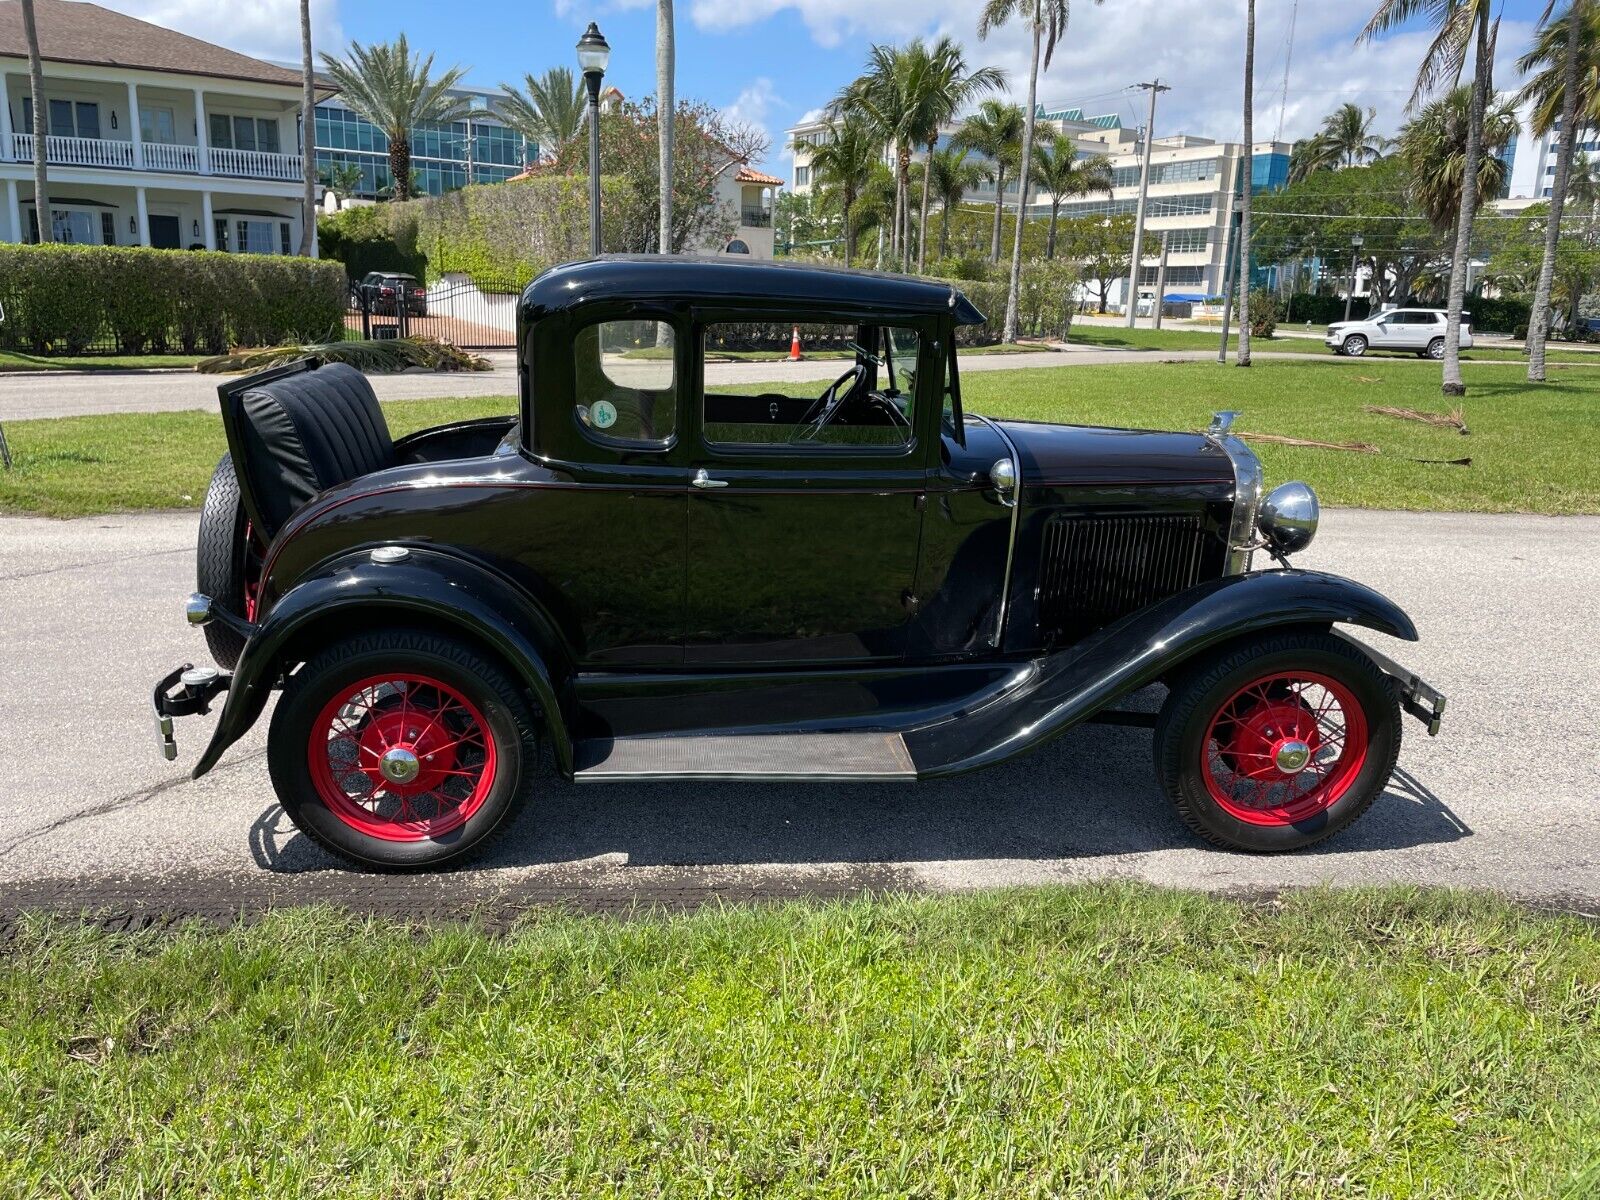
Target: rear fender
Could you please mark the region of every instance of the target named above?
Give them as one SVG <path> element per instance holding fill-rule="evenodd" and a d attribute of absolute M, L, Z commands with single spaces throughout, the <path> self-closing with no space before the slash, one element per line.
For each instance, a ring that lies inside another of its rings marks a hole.
<path fill-rule="evenodd" d="M 572 748 L 561 698 L 562 685 L 570 676 L 570 665 L 553 625 L 524 592 L 483 566 L 433 549 L 411 548 L 407 558 L 397 563 L 374 563 L 366 550 L 345 555 L 308 573 L 277 601 L 250 637 L 239 660 L 218 725 L 191 776 L 198 779 L 215 765 L 222 753 L 254 725 L 282 672 L 317 651 L 318 627 L 334 631 L 413 621 L 466 634 L 500 656 L 523 681 L 540 707 L 561 771 L 571 771 Z"/>
<path fill-rule="evenodd" d="M 1396 604 L 1366 586 L 1330 574 L 1289 569 L 1231 576 L 1205 583 L 1129 615 L 1073 647 L 1039 661 L 1013 691 L 980 709 L 907 735 L 905 740 L 922 777 L 950 775 L 998 763 L 1028 752 L 1127 695 L 1168 675 L 1204 651 L 1244 635 L 1289 626 L 1358 625 L 1409 641 L 1418 640 L 1413 622 Z"/>

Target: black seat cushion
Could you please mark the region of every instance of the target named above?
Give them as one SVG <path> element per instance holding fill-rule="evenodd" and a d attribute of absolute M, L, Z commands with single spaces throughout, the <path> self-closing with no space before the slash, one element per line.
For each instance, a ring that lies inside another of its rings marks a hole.
<path fill-rule="evenodd" d="M 241 395 L 241 431 L 252 490 L 267 526 L 266 535 L 272 537 L 294 511 L 323 490 L 396 464 L 391 436 L 369 381 L 350 365 L 334 363 L 248 388 Z"/>

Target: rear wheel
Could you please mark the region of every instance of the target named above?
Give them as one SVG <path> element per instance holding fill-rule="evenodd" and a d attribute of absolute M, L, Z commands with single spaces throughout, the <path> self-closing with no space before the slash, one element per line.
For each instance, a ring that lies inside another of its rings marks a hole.
<path fill-rule="evenodd" d="M 521 687 L 496 663 L 457 641 L 420 631 L 383 631 L 334 644 L 291 675 L 273 717 L 268 744 L 269 770 L 281 804 L 301 832 L 335 854 L 367 869 L 402 870 L 435 867 L 467 855 L 505 824 L 526 799 L 537 759 L 536 725 Z"/>
<path fill-rule="evenodd" d="M 199 526 L 196 563 L 197 590 L 231 612 L 253 619 L 250 589 L 248 524 L 231 455 L 224 454 L 215 470 L 206 493 Z M 221 669 L 234 669 L 244 646 L 244 637 L 215 619 L 202 627 L 209 651 Z"/>
<path fill-rule="evenodd" d="M 1431 340 L 1427 348 L 1426 353 L 1428 358 L 1436 360 L 1442 360 L 1445 355 L 1445 341 L 1443 337 L 1438 337 Z"/>
<path fill-rule="evenodd" d="M 1387 677 L 1364 653 L 1344 640 L 1326 633 L 1282 633 L 1239 646 L 1198 665 L 1175 684 L 1158 721 L 1154 743 L 1158 777 L 1185 823 L 1211 843 L 1238 851 L 1271 852 L 1297 849 L 1333 836 L 1365 812 L 1389 780 L 1401 746 L 1398 704 Z"/>
<path fill-rule="evenodd" d="M 1353 357 L 1362 357 L 1368 349 L 1368 340 L 1363 335 L 1351 335 L 1343 340 L 1341 347 L 1341 353 Z"/>

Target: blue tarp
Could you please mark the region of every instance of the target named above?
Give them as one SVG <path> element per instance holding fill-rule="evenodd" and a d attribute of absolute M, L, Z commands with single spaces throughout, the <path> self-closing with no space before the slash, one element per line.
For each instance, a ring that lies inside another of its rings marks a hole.
<path fill-rule="evenodd" d="M 1204 294 L 1180 294 L 1168 293 L 1164 298 L 1166 302 L 1177 302 L 1204 303 L 1209 298 Z"/>

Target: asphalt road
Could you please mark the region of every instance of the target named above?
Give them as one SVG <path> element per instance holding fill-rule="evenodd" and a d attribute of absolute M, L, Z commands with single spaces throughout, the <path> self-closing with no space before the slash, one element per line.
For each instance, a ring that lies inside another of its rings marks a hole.
<path fill-rule="evenodd" d="M 1445 691 L 1452 701 L 1442 737 L 1432 740 L 1408 720 L 1400 774 L 1369 815 L 1326 848 L 1287 857 L 1247 857 L 1198 846 L 1177 823 L 1153 783 L 1147 731 L 1102 727 L 1078 728 L 1028 759 L 956 780 L 926 785 L 565 785 L 548 773 L 538 801 L 477 865 L 410 886 L 459 900 L 508 890 L 575 902 L 705 894 L 767 895 L 891 886 L 942 890 L 1113 876 L 1224 890 L 1395 881 L 1492 888 L 1530 897 L 1600 902 L 1600 641 L 1594 637 L 1594 598 L 1600 591 L 1600 519 L 1331 511 L 1303 564 L 1346 573 L 1386 591 L 1413 613 L 1424 639 L 1415 647 L 1372 637 Z M 180 760 L 170 766 L 157 755 L 147 695 L 157 675 L 205 650 L 180 613 L 193 579 L 193 514 L 149 514 L 68 521 L 0 517 L 0 892 L 87 901 L 109 888 L 198 890 L 235 906 L 299 896 L 370 895 L 390 885 L 347 875 L 287 824 L 275 804 L 264 765 L 264 722 L 205 780 L 186 779 L 213 718 L 180 721 Z"/>
<path fill-rule="evenodd" d="M 151 372 L 60 372 L 0 373 L 0 421 L 127 412 L 216 411 L 218 383 L 228 378 L 183 371 Z M 510 396 L 518 392 L 514 364 L 510 353 L 497 352 L 487 355 L 494 367 L 490 371 L 463 373 L 417 371 L 371 377 L 377 397 L 382 401 L 464 396 Z M 1064 350 L 963 356 L 962 373 L 1037 367 L 1064 367 L 1164 361 L 1203 361 L 1214 357 L 1214 351 L 1104 350 L 1075 345 Z M 833 380 L 848 364 L 832 358 L 797 362 L 711 363 L 706 368 L 710 383 L 730 384 L 779 380 Z M 1307 360 L 1307 356 L 1260 351 L 1255 357 Z"/>

